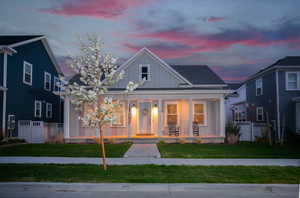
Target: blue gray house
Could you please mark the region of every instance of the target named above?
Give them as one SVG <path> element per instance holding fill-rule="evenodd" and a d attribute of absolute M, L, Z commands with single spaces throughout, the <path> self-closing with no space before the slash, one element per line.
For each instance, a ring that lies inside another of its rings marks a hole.
<path fill-rule="evenodd" d="M 25 35 L 6 36 L 0 35 L 0 119 L 0 130 L 3 134 L 7 134 L 9 128 L 15 137 L 18 132 L 18 126 L 17 124 L 19 120 L 27 120 L 51 122 L 62 122 L 62 111 L 61 98 L 54 92 L 59 90 L 59 75 L 63 75 L 57 63 L 45 37 L 40 35 Z"/>
<path fill-rule="evenodd" d="M 268 116 L 270 122 L 278 133 L 275 134 L 276 138 L 279 138 L 283 128 L 293 132 L 300 132 L 300 56 L 288 56 L 261 70 L 252 76 L 245 82 L 246 86 L 246 94 L 248 110 L 247 115 L 247 120 L 254 122 L 266 122 Z"/>

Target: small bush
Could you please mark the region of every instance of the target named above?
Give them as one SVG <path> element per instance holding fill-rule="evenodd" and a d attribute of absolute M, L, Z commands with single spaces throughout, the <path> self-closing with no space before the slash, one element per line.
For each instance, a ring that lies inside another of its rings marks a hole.
<path fill-rule="evenodd" d="M 179 144 L 186 144 L 187 142 L 187 140 L 183 138 L 180 138 L 178 141 Z"/>
<path fill-rule="evenodd" d="M 200 138 L 197 138 L 195 141 L 196 144 L 202 144 L 203 142 L 204 141 Z"/>
<path fill-rule="evenodd" d="M 0 145 L 7 144 L 22 143 L 23 143 L 27 142 L 23 139 L 18 138 L 14 137 L 8 137 L 10 138 L 5 138 L 1 140 Z"/>
<path fill-rule="evenodd" d="M 232 122 L 228 122 L 226 126 L 226 136 L 232 135 L 239 136 L 240 136 L 240 127 Z"/>

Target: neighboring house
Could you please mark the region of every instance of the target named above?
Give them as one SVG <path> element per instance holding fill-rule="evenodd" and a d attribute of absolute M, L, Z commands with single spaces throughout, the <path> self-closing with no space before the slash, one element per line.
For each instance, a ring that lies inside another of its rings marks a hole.
<path fill-rule="evenodd" d="M 0 35 L 0 108 L 1 114 L 0 116 L 1 128 L 2 133 L 7 133 L 9 128 L 15 137 L 18 133 L 18 120 L 28 120 L 52 122 L 61 122 L 61 112 L 62 110 L 60 97 L 52 93 L 59 90 L 59 75 L 62 74 L 45 37 L 40 35 L 26 36 L 22 35 L 8 36 Z"/>
<path fill-rule="evenodd" d="M 115 111 L 116 121 L 106 126 L 103 131 L 106 138 L 132 139 L 147 138 L 152 138 L 156 140 L 167 138 L 173 139 L 182 138 L 190 139 L 200 136 L 204 142 L 224 142 L 225 132 L 225 110 L 224 99 L 226 94 L 230 93 L 227 84 L 212 71 L 208 66 L 200 65 L 180 65 L 173 66 L 168 64 L 144 47 L 132 57 L 119 67 L 118 71 L 125 70 L 125 77 L 114 86 L 110 88 L 110 94 L 116 97 L 122 93 L 129 81 L 139 82 L 142 79 L 146 79 L 145 83 L 132 93 L 119 97 L 121 104 L 120 108 Z M 84 127 L 78 119 L 79 114 L 70 103 L 68 98 L 65 98 L 65 110 L 64 114 L 65 118 L 65 139 L 67 142 L 87 140 L 95 137 L 95 129 Z M 71 81 L 78 81 L 79 77 L 75 76 Z M 90 108 L 86 107 L 85 112 Z"/>
<path fill-rule="evenodd" d="M 248 114 L 247 116 L 249 121 L 260 123 L 267 122 L 267 117 L 277 132 L 276 135 L 278 139 L 280 132 L 282 128 L 287 128 L 292 131 L 295 132 L 300 130 L 299 118 L 300 110 L 299 100 L 300 92 L 300 56 L 289 56 L 279 60 L 270 66 L 258 72 L 252 76 L 245 82 L 247 95 Z"/>
<path fill-rule="evenodd" d="M 228 85 L 231 90 L 233 90 L 233 93 L 229 94 L 226 98 L 225 102 L 226 108 L 226 122 L 227 122 L 236 121 L 234 122 L 246 121 L 247 119 L 247 111 L 246 92 L 246 88 L 245 84 L 237 83 L 229 83 Z"/>

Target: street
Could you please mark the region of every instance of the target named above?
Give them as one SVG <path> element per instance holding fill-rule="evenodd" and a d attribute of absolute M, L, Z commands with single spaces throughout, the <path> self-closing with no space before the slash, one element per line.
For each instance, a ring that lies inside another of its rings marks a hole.
<path fill-rule="evenodd" d="M 251 198 L 255 197 L 260 198 L 298 198 L 299 189 L 299 185 L 273 184 L 138 184 L 116 183 L 100 183 L 96 184 L 88 183 L 52 183 L 13 182 L 9 183 L 0 183 L 0 197 L 11 198 L 23 197 L 26 198 L 40 198 L 61 197 L 68 198 L 66 197 L 78 198 L 87 197 L 124 198 L 133 198 L 144 197 L 148 198 L 152 197 L 159 198 L 183 198 L 201 197 L 210 198 L 214 197 L 231 198 L 235 197 L 246 198 Z"/>

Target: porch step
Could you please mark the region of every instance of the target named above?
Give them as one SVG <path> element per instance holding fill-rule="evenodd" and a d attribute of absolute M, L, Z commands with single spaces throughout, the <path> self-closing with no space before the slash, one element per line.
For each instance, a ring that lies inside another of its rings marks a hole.
<path fill-rule="evenodd" d="M 134 144 L 154 144 L 159 142 L 158 138 L 133 138 L 132 141 Z"/>
<path fill-rule="evenodd" d="M 160 158 L 160 153 L 158 149 L 156 144 L 133 144 L 124 155 L 125 158 Z"/>

